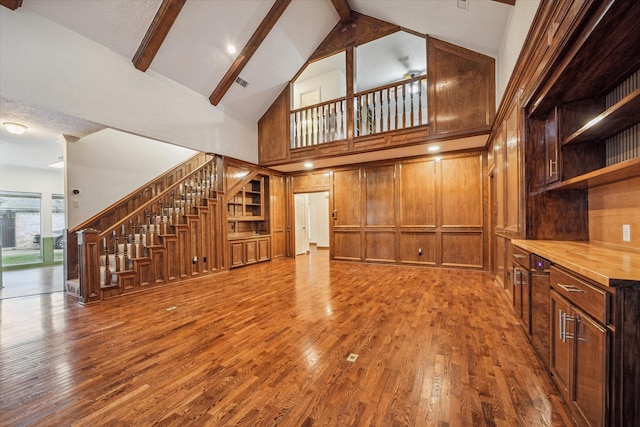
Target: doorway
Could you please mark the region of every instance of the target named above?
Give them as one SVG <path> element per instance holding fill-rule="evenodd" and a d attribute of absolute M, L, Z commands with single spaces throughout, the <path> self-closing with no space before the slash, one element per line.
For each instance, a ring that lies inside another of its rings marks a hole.
<path fill-rule="evenodd" d="M 295 255 L 297 255 L 309 253 L 311 246 L 321 249 L 329 249 L 329 192 L 314 192 L 312 193 L 304 193 L 294 194 L 295 222 Z"/>

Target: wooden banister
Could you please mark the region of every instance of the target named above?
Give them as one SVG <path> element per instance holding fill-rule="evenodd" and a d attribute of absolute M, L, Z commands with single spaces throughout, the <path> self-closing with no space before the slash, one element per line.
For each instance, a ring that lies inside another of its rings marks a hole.
<path fill-rule="evenodd" d="M 69 229 L 70 234 L 71 233 L 94 226 L 96 222 L 108 215 L 115 214 L 119 209 L 128 208 L 131 200 L 139 197 L 144 194 L 153 193 L 166 185 L 170 185 L 180 180 L 185 173 L 187 174 L 210 160 L 214 156 L 200 152 L 195 154 L 180 164 L 170 169 L 149 182 L 133 191 L 121 199 L 73 228 Z"/>
<path fill-rule="evenodd" d="M 112 222 L 101 230 L 90 228 L 77 231 L 79 295 L 81 303 L 86 304 L 106 298 L 204 274 L 208 274 L 224 268 L 222 256 L 212 242 L 216 242 L 215 235 L 222 236 L 222 194 L 221 181 L 222 158 L 209 156 L 207 160 L 197 166 L 187 165 L 188 172 L 178 166 L 179 178 L 171 177 L 171 184 L 163 183 L 161 190 L 156 191 L 140 205 L 128 212 L 121 208 L 106 212 L 104 217 L 94 219 L 94 224 L 104 224 L 107 220 Z M 255 176 L 256 172 L 250 171 L 248 177 Z M 128 206 L 121 202 L 113 206 Z"/>

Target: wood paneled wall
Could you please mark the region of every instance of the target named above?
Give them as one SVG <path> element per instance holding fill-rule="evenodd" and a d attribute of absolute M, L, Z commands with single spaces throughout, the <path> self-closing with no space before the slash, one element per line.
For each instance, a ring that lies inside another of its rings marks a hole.
<path fill-rule="evenodd" d="M 433 135 L 454 135 L 462 132 L 487 131 L 492 124 L 495 114 L 495 60 L 491 57 L 427 36 L 427 62 L 429 81 L 428 101 L 429 105 L 429 121 L 433 128 Z"/>
<path fill-rule="evenodd" d="M 622 249 L 640 251 L 640 196 L 640 177 L 618 182 L 589 189 L 588 200 L 589 240 L 593 242 L 599 242 L 620 247 Z M 631 242 L 622 241 L 622 224 L 630 224 Z"/>
<path fill-rule="evenodd" d="M 262 164 L 280 161 L 288 159 L 289 155 L 290 125 L 290 89 L 287 85 L 283 91 L 261 118 L 258 122 L 258 143 L 259 159 Z"/>
<path fill-rule="evenodd" d="M 331 188 L 333 216 L 332 227 L 331 255 L 333 259 L 464 268 L 482 269 L 487 267 L 486 242 L 486 157 L 481 151 L 437 157 L 426 157 L 400 161 L 357 166 L 333 171 Z"/>
<path fill-rule="evenodd" d="M 371 135 L 354 136 L 353 88 L 354 80 L 347 78 L 346 138 L 332 142 L 291 149 L 290 88 L 288 85 L 259 121 L 258 128 L 259 163 L 263 166 L 274 166 L 290 162 L 338 156 L 354 153 L 360 153 L 397 147 L 423 144 L 427 142 L 488 133 L 495 116 L 495 59 L 440 40 L 427 37 L 427 47 L 428 123 L 394 131 L 381 132 Z M 354 47 L 402 29 L 401 28 L 354 12 L 354 22 L 358 25 L 345 28 L 340 25 L 336 26 L 308 62 L 340 52 L 345 51 L 347 76 L 353 76 Z"/>
<path fill-rule="evenodd" d="M 270 175 L 268 190 L 271 226 L 271 252 L 272 258 L 276 258 L 289 255 L 287 243 L 286 210 L 287 202 L 286 193 L 286 179 L 283 175 Z"/>

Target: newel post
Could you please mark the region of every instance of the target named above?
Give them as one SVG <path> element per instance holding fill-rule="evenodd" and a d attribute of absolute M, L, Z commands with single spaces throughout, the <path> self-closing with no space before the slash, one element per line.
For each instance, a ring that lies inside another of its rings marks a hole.
<path fill-rule="evenodd" d="M 100 289 L 100 248 L 99 244 L 100 238 L 100 231 L 90 228 L 77 232 L 78 240 L 78 255 L 80 304 L 86 304 L 100 300 L 99 287 Z"/>

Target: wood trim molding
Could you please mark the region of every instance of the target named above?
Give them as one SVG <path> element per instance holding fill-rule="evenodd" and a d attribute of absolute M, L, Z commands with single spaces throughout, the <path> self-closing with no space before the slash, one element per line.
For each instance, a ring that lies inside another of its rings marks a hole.
<path fill-rule="evenodd" d="M 359 46 L 365 43 L 402 30 L 400 26 L 352 11 L 351 15 L 354 22 L 345 27 L 340 21 L 333 29 L 307 61 L 306 65 L 314 61 L 327 57 L 344 50 L 346 46 L 351 45 Z"/>
<path fill-rule="evenodd" d="M 23 0 L 0 0 L 0 5 L 10 9 L 15 10 L 21 7 L 23 2 Z"/>
<path fill-rule="evenodd" d="M 348 0 L 331 0 L 331 1 L 339 16 L 343 25 L 348 25 L 353 21 L 352 12 L 350 5 L 348 4 Z"/>
<path fill-rule="evenodd" d="M 274 4 L 252 36 L 211 95 L 209 99 L 214 106 L 218 104 L 254 54 L 291 2 L 291 0 L 276 0 Z"/>
<path fill-rule="evenodd" d="M 135 67 L 139 70 L 143 72 L 147 70 L 161 46 L 164 40 L 178 16 L 186 0 L 163 0 L 136 53 L 132 61 Z"/>

